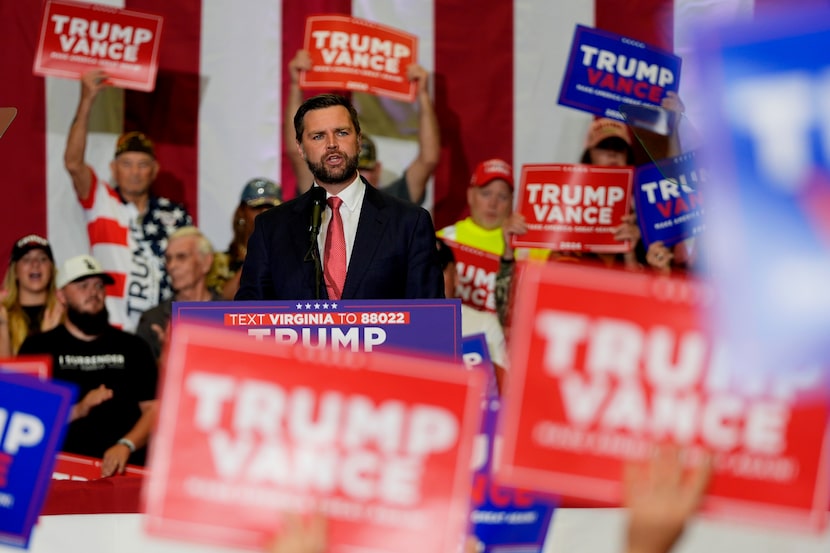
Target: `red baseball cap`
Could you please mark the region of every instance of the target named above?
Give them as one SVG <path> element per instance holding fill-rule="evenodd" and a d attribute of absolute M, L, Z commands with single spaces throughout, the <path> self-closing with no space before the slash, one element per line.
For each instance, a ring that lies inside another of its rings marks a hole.
<path fill-rule="evenodd" d="M 514 188 L 513 171 L 511 165 L 502 159 L 494 158 L 483 161 L 477 165 L 471 179 L 470 186 L 474 186 L 481 187 L 485 186 L 494 180 L 500 179 L 505 180 L 512 190 Z"/>
<path fill-rule="evenodd" d="M 596 147 L 604 140 L 611 138 L 618 138 L 624 141 L 629 147 L 632 146 L 632 139 L 629 131 L 627 125 L 621 122 L 607 118 L 599 118 L 592 122 L 589 128 L 586 138 L 585 148 L 588 149 Z"/>

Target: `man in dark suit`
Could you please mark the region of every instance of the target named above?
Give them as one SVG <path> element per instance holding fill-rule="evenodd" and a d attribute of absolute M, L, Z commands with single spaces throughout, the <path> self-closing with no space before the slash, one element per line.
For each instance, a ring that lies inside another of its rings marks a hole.
<path fill-rule="evenodd" d="M 443 277 L 437 258 L 434 229 L 429 213 L 424 209 L 384 194 L 368 184 L 357 171 L 361 132 L 356 112 L 348 99 L 336 95 L 324 94 L 309 99 L 299 108 L 294 118 L 297 147 L 314 175 L 314 186 L 302 196 L 273 208 L 257 217 L 253 234 L 249 240 L 237 300 L 364 299 L 395 299 L 444 298 Z M 329 257 L 331 242 L 345 248 L 345 257 Z M 345 263 L 342 272 L 335 268 Z"/>

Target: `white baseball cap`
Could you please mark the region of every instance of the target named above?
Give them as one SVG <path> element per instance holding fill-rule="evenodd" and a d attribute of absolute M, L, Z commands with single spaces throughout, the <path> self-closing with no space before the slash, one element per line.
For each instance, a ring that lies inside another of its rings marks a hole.
<path fill-rule="evenodd" d="M 96 276 L 101 277 L 106 284 L 114 284 L 114 279 L 108 273 L 104 272 L 99 262 L 91 256 L 86 254 L 83 254 L 67 259 L 63 264 L 58 272 L 56 283 L 56 287 L 60 289 L 68 284 L 84 278 Z"/>

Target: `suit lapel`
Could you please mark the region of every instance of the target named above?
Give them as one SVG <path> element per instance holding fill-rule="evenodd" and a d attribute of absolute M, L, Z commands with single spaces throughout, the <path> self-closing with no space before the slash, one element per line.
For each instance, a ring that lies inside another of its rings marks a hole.
<path fill-rule="evenodd" d="M 298 198 L 292 210 L 291 215 L 293 219 L 287 226 L 293 247 L 299 257 L 300 263 L 299 267 L 303 274 L 303 282 L 307 282 L 311 295 L 313 295 L 315 286 L 315 266 L 313 261 L 305 261 L 306 255 L 309 250 L 310 240 L 310 227 L 311 209 L 310 205 L 311 199 L 310 193 L 308 191 Z M 321 286 L 321 294 L 325 297 L 326 291 L 324 282 Z"/>
<path fill-rule="evenodd" d="M 292 224 L 287 225 L 294 248 L 304 256 L 308 249 L 310 238 L 309 230 L 310 222 L 310 211 L 309 204 L 311 195 L 307 192 L 299 197 L 292 210 Z"/>
<path fill-rule="evenodd" d="M 385 205 L 382 194 L 364 180 L 366 188 L 352 253 L 349 262 L 349 266 L 343 292 L 343 298 L 353 298 L 361 283 L 381 241 L 387 222 L 387 216 L 384 209 Z"/>

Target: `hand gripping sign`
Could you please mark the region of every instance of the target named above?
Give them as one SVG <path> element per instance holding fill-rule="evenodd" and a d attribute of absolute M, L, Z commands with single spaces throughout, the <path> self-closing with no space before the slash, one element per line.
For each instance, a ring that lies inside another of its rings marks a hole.
<path fill-rule="evenodd" d="M 517 210 L 524 215 L 529 231 L 522 235 L 514 235 L 512 241 L 514 247 L 532 247 L 547 248 L 557 251 L 581 251 L 601 253 L 625 252 L 630 250 L 631 243 L 614 240 L 614 231 L 622 222 L 622 217 L 628 213 L 633 175 L 633 167 L 608 167 L 580 164 L 531 164 L 522 166 L 522 171 Z"/>
<path fill-rule="evenodd" d="M 87 3 L 58 0 L 50 0 L 45 2 L 33 71 L 35 75 L 79 78 L 90 69 L 101 69 L 107 72 L 109 82 L 115 86 L 144 91 L 154 90 L 157 71 L 163 18 L 157 15 Z"/>
<path fill-rule="evenodd" d="M 505 401 L 503 422 L 504 448 L 499 473 L 506 483 L 539 489 L 592 503 L 619 505 L 621 500 L 621 464 L 650 455 L 654 442 L 673 441 L 688 451 L 687 463 L 700 463 L 704 450 L 712 453 L 714 475 L 702 507 L 703 512 L 728 520 L 752 520 L 779 526 L 820 529 L 825 523 L 828 503 L 827 415 L 829 389 L 824 368 L 799 367 L 767 374 L 730 357 L 728 350 L 702 327 L 699 309 L 709 304 L 709 290 L 699 284 L 618 271 L 569 266 L 527 266 L 515 310 L 510 384 Z"/>
<path fill-rule="evenodd" d="M 341 15 L 325 15 L 307 17 L 304 47 L 312 57 L 312 68 L 301 75 L 300 86 L 304 88 L 329 88 L 360 91 L 410 102 L 415 99 L 415 86 L 407 77 L 407 69 L 410 64 L 417 62 L 418 40 L 416 36 L 396 29 L 360 19 Z"/>
<path fill-rule="evenodd" d="M 64 385 L 41 381 L 30 375 L 0 371 L 0 543 L 21 547 L 28 547 L 32 529 L 41 511 L 50 482 L 56 451 L 60 448 L 69 412 L 75 396 L 74 389 Z"/>
<path fill-rule="evenodd" d="M 394 355 L 257 343 L 233 331 L 184 323 L 177 327 L 172 338 L 161 398 L 158 429 L 151 454 L 149 484 L 146 491 L 148 528 L 154 533 L 220 545 L 259 548 L 274 534 L 281 513 L 319 511 L 329 519 L 331 553 L 364 549 L 402 552 L 451 551 L 462 541 L 471 486 L 470 462 L 473 437 L 478 430 L 484 374 L 463 370 L 460 364 Z"/>

